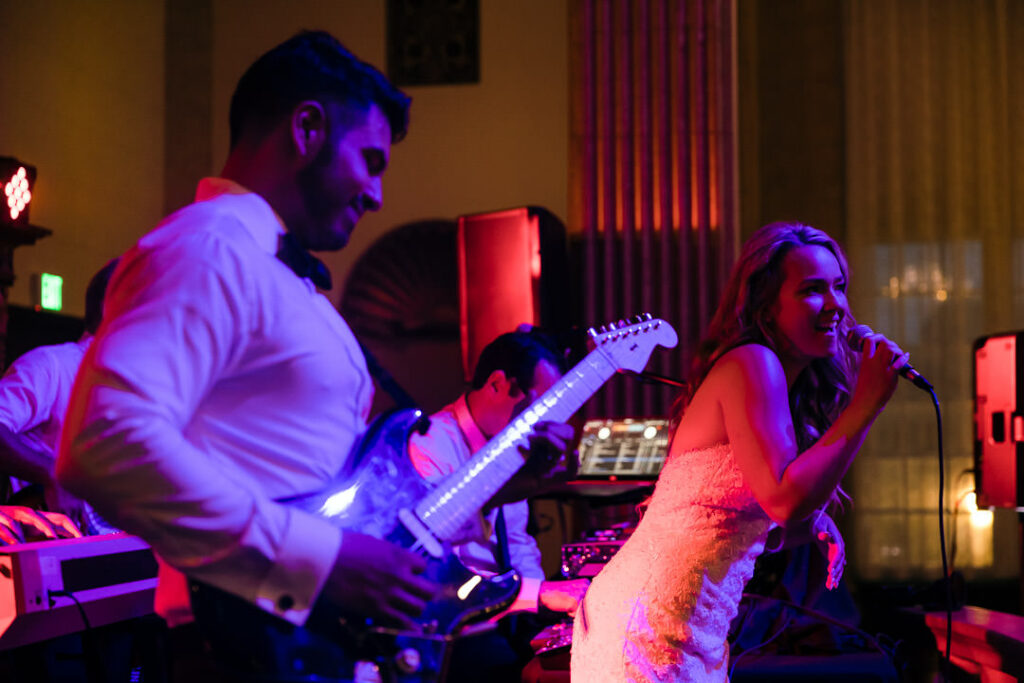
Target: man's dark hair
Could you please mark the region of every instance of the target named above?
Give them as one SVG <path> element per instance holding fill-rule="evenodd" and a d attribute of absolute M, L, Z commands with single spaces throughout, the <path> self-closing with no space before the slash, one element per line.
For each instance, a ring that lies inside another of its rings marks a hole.
<path fill-rule="evenodd" d="M 520 390 L 525 392 L 532 388 L 536 366 L 542 361 L 550 362 L 561 374 L 565 372 L 565 362 L 551 338 L 533 327 L 530 331 L 518 331 L 502 334 L 486 346 L 482 351 L 477 362 L 471 386 L 473 390 L 482 388 L 491 374 L 497 370 L 502 370 L 507 377 L 515 379 Z"/>
<path fill-rule="evenodd" d="M 91 334 L 95 334 L 102 320 L 104 299 L 108 283 L 112 274 L 118 263 L 119 259 L 115 258 L 111 260 L 94 275 L 87 286 L 85 301 L 85 313 L 84 322 L 86 331 Z"/>
<path fill-rule="evenodd" d="M 235 147 L 245 132 L 252 128 L 261 133 L 266 132 L 299 103 L 308 100 L 340 103 L 344 108 L 366 114 L 373 103 L 377 105 L 389 122 L 393 143 L 400 141 L 407 133 L 410 98 L 392 85 L 376 68 L 357 58 L 329 33 L 321 31 L 303 31 L 270 50 L 254 62 L 240 79 L 232 98 L 229 117 L 231 148 Z"/>

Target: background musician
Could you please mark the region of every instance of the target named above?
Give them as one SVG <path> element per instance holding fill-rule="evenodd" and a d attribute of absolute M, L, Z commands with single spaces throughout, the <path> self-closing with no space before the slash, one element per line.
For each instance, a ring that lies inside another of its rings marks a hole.
<path fill-rule="evenodd" d="M 501 335 L 481 350 L 469 391 L 431 417 L 430 429 L 425 435 L 413 434 L 410 440 L 410 456 L 416 469 L 428 480 L 436 481 L 455 471 L 556 382 L 564 373 L 564 360 L 547 337 L 536 330 L 521 330 Z M 514 567 L 523 578 L 523 586 L 512 610 L 537 611 L 539 606 L 572 615 L 588 586 L 588 580 L 545 581 L 539 547 L 527 530 L 530 513 L 525 497 L 543 492 L 551 484 L 574 477 L 576 467 L 556 468 L 574 441 L 571 425 L 544 422 L 537 424 L 537 434 L 547 435 L 547 443 L 537 438 L 527 463 L 489 502 L 473 529 L 468 529 L 454 551 L 465 566 L 479 574 L 492 575 Z M 528 641 L 540 628 L 521 621 L 515 629 L 509 621 L 498 630 L 456 644 L 450 680 L 517 681 L 529 655 Z M 575 466 L 574 456 L 564 459 Z"/>

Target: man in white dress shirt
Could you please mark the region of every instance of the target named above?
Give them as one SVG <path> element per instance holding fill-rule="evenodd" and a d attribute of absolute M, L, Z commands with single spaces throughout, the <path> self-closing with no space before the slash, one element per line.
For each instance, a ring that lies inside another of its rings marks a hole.
<path fill-rule="evenodd" d="M 84 332 L 77 341 L 34 348 L 15 360 L 0 379 L 0 473 L 10 476 L 10 493 L 19 493 L 27 483 L 42 487 L 42 501 L 23 504 L 44 504 L 46 511 L 65 514 L 85 533 L 98 533 L 107 529 L 90 528 L 90 516 L 83 501 L 67 493 L 56 481 L 55 462 L 58 442 L 76 373 L 102 319 L 104 297 L 110 277 L 117 263 L 116 258 L 104 265 L 88 283 L 85 300 Z M 0 496 L 0 502 L 19 502 Z"/>
<path fill-rule="evenodd" d="M 193 580 L 226 593 L 243 606 L 239 626 L 254 629 L 234 654 L 235 674 L 288 677 L 307 666 L 302 654 L 278 649 L 268 632 L 292 635 L 306 623 L 314 606 L 330 605 L 395 626 L 410 626 L 436 588 L 420 575 L 424 560 L 384 541 L 334 527 L 325 520 L 275 501 L 322 488 L 346 463 L 349 450 L 365 428 L 374 389 L 359 347 L 348 327 L 313 281 L 325 273 L 318 262 L 294 263 L 309 251 L 342 249 L 363 212 L 381 208 L 381 183 L 392 145 L 406 134 L 409 100 L 370 65 L 363 63 L 325 32 L 303 32 L 261 56 L 241 78 L 230 104 L 231 151 L 220 177 L 201 181 L 195 202 L 168 217 L 123 256 L 112 281 L 103 323 L 85 357 L 72 395 L 58 460 L 58 480 L 116 525 L 145 539 L 165 562 Z M 162 574 L 156 602 L 168 606 L 173 583 Z M 211 640 L 233 634 L 203 632 Z"/>
<path fill-rule="evenodd" d="M 469 391 L 431 417 L 429 430 L 423 435 L 414 433 L 409 440 L 410 459 L 420 475 L 433 482 L 456 471 L 489 441 L 562 377 L 564 361 L 550 340 L 536 330 L 519 330 L 498 336 L 482 350 L 476 366 Z M 546 581 L 537 542 L 527 529 L 530 513 L 527 497 L 543 493 L 553 483 L 570 478 L 574 473 L 554 468 L 564 450 L 552 449 L 548 460 L 536 452 L 518 473 L 486 505 L 478 525 L 455 544 L 454 551 L 464 566 L 488 577 L 514 567 L 523 578 L 522 588 L 511 610 L 536 613 L 540 607 L 573 615 L 589 584 L 588 580 Z M 537 633 L 529 624 L 514 630 L 507 623 L 500 629 L 457 644 L 453 657 L 450 680 L 518 681 L 529 651 L 528 640 Z M 551 431 L 552 443 L 572 443 L 574 431 L 570 425 L 547 423 L 544 428 Z M 499 533 L 499 510 L 507 532 Z"/>

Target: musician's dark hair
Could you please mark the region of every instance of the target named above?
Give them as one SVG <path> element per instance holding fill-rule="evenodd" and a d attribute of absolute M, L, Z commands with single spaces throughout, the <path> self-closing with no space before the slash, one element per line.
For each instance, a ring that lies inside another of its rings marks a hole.
<path fill-rule="evenodd" d="M 828 234 L 810 226 L 793 222 L 776 222 L 760 227 L 744 244 L 705 337 L 695 353 L 688 387 L 673 410 L 673 424 L 677 423 L 684 409 L 717 360 L 728 351 L 744 344 L 755 343 L 769 347 L 778 354 L 782 341 L 775 332 L 774 307 L 785 278 L 783 263 L 786 254 L 799 247 L 816 245 L 828 249 L 836 259 L 844 278 L 848 278 L 848 264 L 842 249 Z M 794 382 L 789 395 L 790 409 L 800 451 L 811 446 L 832 423 L 848 403 L 855 376 L 855 358 L 845 344 L 840 344 L 834 357 L 813 360 Z M 839 334 L 843 339 L 853 320 L 847 314 L 839 324 Z"/>
<path fill-rule="evenodd" d="M 535 327 L 528 330 L 519 330 L 500 335 L 482 350 L 476 365 L 471 385 L 473 391 L 482 388 L 491 374 L 497 370 L 503 371 L 507 377 L 515 379 L 520 390 L 525 392 L 532 388 L 536 366 L 542 361 L 550 362 L 561 374 L 565 372 L 565 361 L 551 337 Z"/>
<path fill-rule="evenodd" d="M 374 103 L 379 107 L 390 125 L 393 144 L 404 138 L 408 125 L 410 98 L 392 85 L 382 73 L 347 50 L 336 38 L 324 31 L 303 31 L 273 48 L 255 61 L 242 76 L 232 97 L 229 116 L 230 144 L 233 149 L 243 136 L 251 131 L 261 135 L 266 133 L 303 100 L 342 104 L 343 115 L 352 117 L 341 122 L 343 129 L 351 126 L 358 117 L 363 117 Z"/>
<path fill-rule="evenodd" d="M 85 330 L 91 334 L 95 334 L 98 329 L 103 317 L 103 304 L 107 287 L 112 274 L 120 259 L 116 258 L 111 260 L 100 269 L 92 278 L 87 286 L 85 301 L 85 314 L 84 318 Z"/>

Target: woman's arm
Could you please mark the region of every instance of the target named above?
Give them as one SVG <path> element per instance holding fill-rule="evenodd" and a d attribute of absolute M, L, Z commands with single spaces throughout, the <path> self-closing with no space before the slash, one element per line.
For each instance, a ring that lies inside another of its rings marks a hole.
<path fill-rule="evenodd" d="M 787 383 L 783 367 L 777 355 L 767 347 L 751 344 L 732 349 L 722 357 L 704 382 L 713 381 L 722 413 L 724 426 L 736 460 L 756 499 L 771 518 L 784 526 L 805 519 L 825 504 L 851 464 L 873 422 L 895 390 L 898 374 L 907 357 L 895 344 L 878 335 L 874 335 L 865 342 L 860 372 L 849 405 L 819 440 L 804 452 L 798 454 L 797 438 L 790 414 Z"/>

